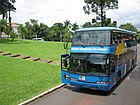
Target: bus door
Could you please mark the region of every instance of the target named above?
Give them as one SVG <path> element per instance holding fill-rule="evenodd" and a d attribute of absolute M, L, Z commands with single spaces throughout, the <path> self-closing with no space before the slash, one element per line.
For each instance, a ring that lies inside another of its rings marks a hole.
<path fill-rule="evenodd" d="M 117 57 L 113 55 L 111 55 L 110 58 L 110 85 L 111 87 L 115 85 L 113 84 L 116 84 L 118 81 L 118 75 L 116 74 L 118 74 L 116 69 L 117 63 Z"/>
<path fill-rule="evenodd" d="M 69 56 L 70 58 L 69 54 L 64 54 L 62 55 L 61 56 L 61 72 L 62 82 L 66 84 L 68 84 L 70 80 L 69 81 L 70 76 L 69 71 L 68 73 L 69 69 Z"/>

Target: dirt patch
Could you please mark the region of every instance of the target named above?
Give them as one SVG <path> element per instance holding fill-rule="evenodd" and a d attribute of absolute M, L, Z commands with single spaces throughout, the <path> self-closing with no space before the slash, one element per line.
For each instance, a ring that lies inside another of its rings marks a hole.
<path fill-rule="evenodd" d="M 7 52 L 1 52 L 0 55 L 7 56 L 7 55 L 11 55 L 13 53 Z"/>
<path fill-rule="evenodd" d="M 0 51 L 0 55 L 7 56 L 11 57 L 24 59 L 38 62 L 47 63 L 49 64 L 60 65 L 60 62 L 55 61 L 46 59 L 42 59 L 39 57 L 35 57 L 27 56 L 19 54 L 13 54 L 9 52 L 6 52 Z"/>

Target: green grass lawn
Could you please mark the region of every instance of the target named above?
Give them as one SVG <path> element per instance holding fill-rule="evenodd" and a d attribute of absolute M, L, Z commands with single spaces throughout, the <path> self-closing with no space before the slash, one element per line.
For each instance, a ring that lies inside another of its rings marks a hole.
<path fill-rule="evenodd" d="M 16 105 L 24 101 L 49 89 L 61 83 L 60 66 L 43 63 L 35 62 L 21 59 L 8 57 L 2 56 L 0 56 L 0 105 Z M 47 51 L 52 51 L 51 47 L 54 47 L 52 43 L 52 46 L 51 43 L 47 42 L 46 43 L 40 42 L 38 43 L 27 41 L 23 42 L 22 44 L 27 47 L 21 47 L 21 44 L 17 42 L 18 43 L 10 44 L 0 44 L 0 48 L 3 47 L 2 49 L 5 49 L 5 51 L 8 51 L 16 53 L 22 53 L 26 55 L 31 54 L 35 56 L 36 56 L 37 53 L 37 56 L 48 57 L 46 58 L 50 57 L 48 55 L 44 56 L 40 53 L 48 54 Z M 53 54 L 57 56 L 52 59 L 58 60 L 58 54 Z M 62 53 L 58 51 L 54 51 L 55 53 L 58 52 L 59 54 Z M 30 48 L 31 45 L 35 47 L 34 48 Z M 58 44 L 62 45 L 59 43 L 54 43 L 60 45 Z M 42 50 L 40 51 L 36 50 L 38 49 Z M 40 47 L 44 49 L 42 49 L 38 48 Z M 48 45 L 50 45 L 49 47 L 48 49 Z M 29 50 L 29 52 L 26 51 Z M 44 46 L 45 48 L 42 47 Z M 12 48 L 7 48 L 10 47 Z"/>
<path fill-rule="evenodd" d="M 61 84 L 61 80 L 60 67 L 59 65 L 55 65 L 30 61 L 17 58 L 8 57 L 2 56 L 0 54 L 0 105 L 15 105 L 20 103 L 49 89 L 57 85 Z M 65 53 L 65 49 L 63 47 L 63 43 L 61 42 L 47 42 L 23 40 L 11 42 L 11 40 L 7 40 L 3 39 L 1 40 L 0 41 L 0 51 L 9 52 L 13 53 L 14 54 L 19 54 L 27 56 L 35 57 L 39 57 L 43 59 L 53 60 L 56 61 L 60 61 L 60 56 Z"/>
<path fill-rule="evenodd" d="M 19 54 L 35 57 L 39 57 L 45 59 L 51 60 L 60 61 L 60 55 L 65 53 L 65 49 L 63 47 L 63 43 L 61 42 L 51 42 L 43 41 L 45 42 L 39 41 L 34 41 L 24 40 L 18 41 L 14 41 L 14 43 L 10 42 L 12 41 L 8 41 L 2 40 L 4 41 L 0 41 L 0 51 L 11 52 L 15 54 Z"/>

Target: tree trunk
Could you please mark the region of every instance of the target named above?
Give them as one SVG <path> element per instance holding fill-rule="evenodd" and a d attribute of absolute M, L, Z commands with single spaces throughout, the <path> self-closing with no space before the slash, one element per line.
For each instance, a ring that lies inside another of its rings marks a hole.
<path fill-rule="evenodd" d="M 14 36 L 12 39 L 12 44 L 14 41 Z"/>
<path fill-rule="evenodd" d="M 0 31 L 0 40 L 1 42 L 1 37 L 2 33 Z"/>
<path fill-rule="evenodd" d="M 104 24 L 103 21 L 104 20 L 103 16 L 104 18 L 103 13 L 103 3 L 101 1 L 101 24 L 103 28 Z"/>

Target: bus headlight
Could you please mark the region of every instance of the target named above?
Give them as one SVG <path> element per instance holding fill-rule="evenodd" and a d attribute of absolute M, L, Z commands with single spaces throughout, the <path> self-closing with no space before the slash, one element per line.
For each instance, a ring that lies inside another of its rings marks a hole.
<path fill-rule="evenodd" d="M 100 84 L 108 84 L 108 82 L 102 82 L 98 81 L 95 83 Z"/>
<path fill-rule="evenodd" d="M 67 75 L 64 75 L 65 80 L 66 79 L 71 77 Z"/>

